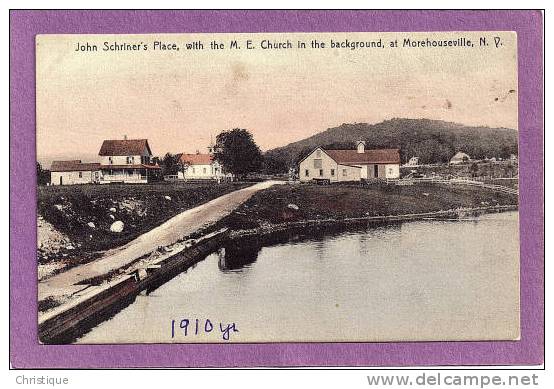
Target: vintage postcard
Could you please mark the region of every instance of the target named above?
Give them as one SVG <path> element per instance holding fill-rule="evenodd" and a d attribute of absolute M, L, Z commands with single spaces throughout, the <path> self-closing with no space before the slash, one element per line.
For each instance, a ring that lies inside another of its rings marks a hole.
<path fill-rule="evenodd" d="M 38 336 L 42 344 L 352 342 L 456 341 L 517 341 L 520 337 L 520 254 L 518 195 L 519 186 L 517 33 L 509 31 L 446 32 L 157 34 L 131 35 L 36 35 L 36 81 L 38 313 Z"/>

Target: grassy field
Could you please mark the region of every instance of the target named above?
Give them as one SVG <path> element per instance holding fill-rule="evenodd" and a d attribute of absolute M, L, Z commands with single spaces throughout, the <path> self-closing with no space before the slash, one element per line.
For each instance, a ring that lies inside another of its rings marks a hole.
<path fill-rule="evenodd" d="M 44 263 L 63 258 L 75 256 L 73 252 L 78 252 L 78 261 L 87 262 L 99 251 L 110 249 L 124 244 L 181 212 L 206 202 L 222 195 L 246 186 L 245 184 L 225 183 L 220 184 L 210 183 L 158 183 L 143 185 L 85 185 L 63 186 L 42 186 L 38 188 L 38 214 L 59 231 L 67 236 L 72 244 L 54 253 L 48 252 L 47 247 L 38 249 L 39 262 Z M 125 224 L 122 232 L 113 232 L 109 229 L 114 221 L 121 221 Z"/>
<path fill-rule="evenodd" d="M 268 223 L 274 224 L 307 220 L 328 219 L 384 215 L 395 215 L 484 206 L 517 204 L 517 196 L 475 187 L 449 186 L 440 186 L 429 184 L 418 184 L 411 186 L 402 186 L 379 184 L 364 187 L 354 184 L 335 184 L 328 186 L 321 186 L 309 184 L 299 185 L 279 185 L 256 194 L 225 220 L 226 224 L 235 229 L 244 229 L 255 228 Z"/>

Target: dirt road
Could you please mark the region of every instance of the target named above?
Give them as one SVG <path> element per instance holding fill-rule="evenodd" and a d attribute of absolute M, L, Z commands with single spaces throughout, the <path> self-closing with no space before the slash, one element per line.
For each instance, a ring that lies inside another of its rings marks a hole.
<path fill-rule="evenodd" d="M 119 248 L 107 251 L 102 257 L 92 262 L 75 267 L 38 283 L 38 301 L 50 296 L 61 296 L 83 288 L 83 286 L 74 285 L 89 278 L 103 275 L 132 263 L 135 260 L 155 250 L 161 246 L 167 246 L 205 226 L 211 225 L 226 216 L 242 203 L 246 201 L 256 192 L 283 182 L 275 181 L 266 181 L 219 197 L 204 204 L 181 213 L 166 222 Z"/>

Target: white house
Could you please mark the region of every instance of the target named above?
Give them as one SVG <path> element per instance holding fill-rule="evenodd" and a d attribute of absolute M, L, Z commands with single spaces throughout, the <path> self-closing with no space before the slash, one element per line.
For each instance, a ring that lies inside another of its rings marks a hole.
<path fill-rule="evenodd" d="M 72 160 L 70 161 L 53 161 L 50 169 L 51 173 L 51 185 L 72 185 L 77 184 L 98 183 L 100 180 L 101 172 L 99 163 L 82 163 L 81 160 Z"/>
<path fill-rule="evenodd" d="M 450 161 L 450 164 L 460 164 L 466 162 L 471 161 L 471 159 L 469 155 L 463 152 L 457 152 L 452 158 Z"/>
<path fill-rule="evenodd" d="M 178 161 L 179 164 L 185 167 L 184 172 L 182 170 L 178 172 L 178 179 L 191 180 L 215 180 L 232 179 L 232 175 L 228 173 L 225 173 L 221 165 L 214 159 L 212 154 L 202 154 L 198 152 L 194 154 L 189 154 L 183 153 L 177 155 Z"/>
<path fill-rule="evenodd" d="M 406 164 L 406 166 L 418 166 L 419 164 L 419 157 L 415 156 L 414 156 L 410 158 L 410 159 Z"/>
<path fill-rule="evenodd" d="M 126 139 L 126 137 L 122 140 L 104 140 L 99 152 L 101 159 L 100 165 L 101 173 L 99 182 L 102 184 L 109 183 L 146 183 L 158 176 L 161 168 L 159 166 L 152 163 L 152 152 L 148 143 L 147 139 Z"/>
<path fill-rule="evenodd" d="M 299 175 L 300 181 L 306 182 L 311 180 L 324 179 L 332 182 L 359 181 L 362 179 L 394 179 L 400 177 L 400 153 L 399 149 L 387 149 L 365 150 L 365 142 L 359 141 L 356 146 L 356 150 L 328 150 L 318 147 L 314 150 L 299 163 Z"/>

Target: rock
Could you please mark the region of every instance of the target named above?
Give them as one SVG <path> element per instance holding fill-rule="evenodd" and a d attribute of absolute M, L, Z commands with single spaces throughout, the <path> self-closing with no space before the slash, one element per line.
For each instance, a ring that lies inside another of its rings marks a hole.
<path fill-rule="evenodd" d="M 89 227 L 94 229 L 95 228 L 95 224 L 92 222 L 88 222 L 87 224 Z"/>
<path fill-rule="evenodd" d="M 422 193 L 424 197 L 425 196 L 429 196 L 429 193 Z"/>
<path fill-rule="evenodd" d="M 113 220 L 115 220 L 115 216 L 111 214 L 109 214 L 109 217 Z"/>
<path fill-rule="evenodd" d="M 61 211 L 63 207 L 63 206 L 59 204 L 55 204 L 54 207 L 59 210 Z"/>
<path fill-rule="evenodd" d="M 109 211 L 115 213 L 116 212 L 116 208 L 114 207 L 113 207 L 109 209 Z"/>
<path fill-rule="evenodd" d="M 70 245 L 66 246 L 66 249 L 69 250 L 74 250 L 75 249 L 74 246 Z"/>
<path fill-rule="evenodd" d="M 124 223 L 121 221 L 115 221 L 110 227 L 110 231 L 113 232 L 119 233 L 123 231 L 124 227 Z"/>
<path fill-rule="evenodd" d="M 288 204 L 287 207 L 290 209 L 297 210 L 300 208 L 295 204 Z"/>
<path fill-rule="evenodd" d="M 163 197 L 167 200 L 171 200 L 171 197 L 166 195 L 166 196 Z"/>

